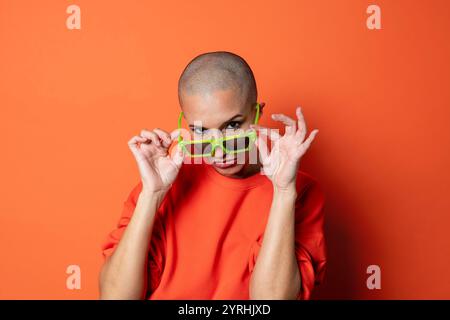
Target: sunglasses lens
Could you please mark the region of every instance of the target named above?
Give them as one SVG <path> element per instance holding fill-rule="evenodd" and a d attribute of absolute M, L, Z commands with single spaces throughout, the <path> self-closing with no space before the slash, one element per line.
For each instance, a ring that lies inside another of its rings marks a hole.
<path fill-rule="evenodd" d="M 225 146 L 223 147 L 229 151 L 235 151 L 244 150 L 249 147 L 250 141 L 249 137 L 243 136 L 245 137 L 238 137 L 233 139 L 225 140 L 223 145 Z"/>
<path fill-rule="evenodd" d="M 190 143 L 192 144 L 187 144 L 186 147 L 190 154 L 193 155 L 198 155 L 207 154 L 211 152 L 211 143 Z"/>

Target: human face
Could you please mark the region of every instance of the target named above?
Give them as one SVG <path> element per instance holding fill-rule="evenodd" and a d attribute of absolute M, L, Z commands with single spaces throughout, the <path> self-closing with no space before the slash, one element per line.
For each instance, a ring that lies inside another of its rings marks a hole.
<path fill-rule="evenodd" d="M 249 106 L 240 102 L 234 90 L 219 90 L 211 93 L 200 95 L 183 95 L 182 103 L 183 113 L 189 125 L 189 128 L 195 139 L 202 139 L 205 137 L 217 134 L 217 132 L 222 133 L 227 136 L 235 134 L 239 132 L 245 132 L 255 120 L 256 112 L 256 104 Z M 238 174 L 248 162 L 248 151 L 243 154 L 225 154 L 222 149 L 218 147 L 214 150 L 214 154 L 209 157 L 205 157 L 205 162 L 211 164 L 218 173 L 228 176 L 232 176 Z"/>

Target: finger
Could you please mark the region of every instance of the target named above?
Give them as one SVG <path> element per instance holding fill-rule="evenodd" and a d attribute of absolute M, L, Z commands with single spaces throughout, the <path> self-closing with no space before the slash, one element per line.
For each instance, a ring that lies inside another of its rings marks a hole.
<path fill-rule="evenodd" d="M 278 132 L 278 129 L 274 129 L 265 127 L 259 125 L 251 124 L 250 127 L 258 131 L 262 134 L 264 134 L 268 136 L 271 141 L 275 141 L 281 138 L 281 136 Z"/>
<path fill-rule="evenodd" d="M 283 123 L 286 127 L 286 132 L 284 132 L 288 135 L 293 135 L 296 131 L 296 122 L 291 118 L 283 114 L 272 114 L 272 118 L 276 121 L 279 121 Z"/>
<path fill-rule="evenodd" d="M 320 130 L 316 129 L 312 131 L 309 136 L 302 144 L 299 149 L 300 155 L 301 156 L 308 150 L 311 144 L 315 138 L 317 134 L 319 131 Z"/>
<path fill-rule="evenodd" d="M 255 142 L 255 144 L 257 147 L 258 148 L 261 162 L 263 165 L 267 163 L 269 159 L 270 153 L 269 153 L 266 141 L 267 139 L 267 135 L 263 134 L 260 134 L 257 138 Z"/>
<path fill-rule="evenodd" d="M 139 151 L 138 144 L 140 143 L 144 143 L 146 140 L 147 139 L 140 136 L 135 136 L 131 138 L 127 143 L 130 149 L 135 156 L 139 155 Z"/>
<path fill-rule="evenodd" d="M 184 158 L 185 155 L 183 150 L 182 149 L 178 143 L 175 148 L 175 150 L 170 156 L 172 160 L 178 168 L 180 167 L 183 162 Z"/>
<path fill-rule="evenodd" d="M 270 175 L 270 170 L 263 167 L 260 169 L 260 174 L 270 176 L 271 174 Z"/>
<path fill-rule="evenodd" d="M 170 133 L 170 137 L 172 141 L 178 138 L 179 135 L 181 134 L 180 129 L 176 129 L 174 130 Z"/>
<path fill-rule="evenodd" d="M 140 136 L 134 136 L 127 142 L 129 147 L 132 148 L 137 148 L 138 144 L 140 143 L 144 143 L 147 139 Z"/>
<path fill-rule="evenodd" d="M 176 129 L 171 132 L 170 134 L 172 141 L 176 139 L 180 136 L 184 139 L 189 140 L 191 136 L 188 130 L 187 130 L 183 128 L 179 128 L 181 129 Z"/>
<path fill-rule="evenodd" d="M 302 142 L 305 138 L 307 130 L 307 129 L 303 114 L 301 110 L 301 109 L 300 105 L 296 110 L 298 129 L 296 133 L 296 135 L 299 141 Z"/>
<path fill-rule="evenodd" d="M 140 136 L 148 139 L 152 142 L 157 146 L 161 146 L 161 143 L 159 138 L 157 134 L 151 131 L 145 130 L 145 129 L 141 131 Z"/>
<path fill-rule="evenodd" d="M 172 142 L 171 137 L 169 133 L 161 129 L 157 128 L 156 128 L 153 130 L 162 141 L 163 142 L 163 146 L 166 147 L 166 148 L 170 146 L 171 142 Z"/>
<path fill-rule="evenodd" d="M 181 145 L 177 144 L 173 153 L 172 151 L 171 157 L 172 161 L 178 166 L 176 167 L 180 167 L 186 155 L 184 151 L 180 146 Z M 170 135 L 172 142 L 180 136 L 183 136 L 187 134 L 189 135 L 188 131 L 182 128 L 180 129 L 176 129 L 171 132 Z"/>

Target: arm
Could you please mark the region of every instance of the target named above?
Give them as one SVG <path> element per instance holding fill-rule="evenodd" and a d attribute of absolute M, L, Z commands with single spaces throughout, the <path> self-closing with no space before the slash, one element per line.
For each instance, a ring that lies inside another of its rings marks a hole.
<path fill-rule="evenodd" d="M 273 114 L 272 119 L 285 123 L 285 133 L 282 137 L 276 130 L 272 130 L 256 125 L 251 126 L 260 132 L 256 141 L 262 166 L 262 173 L 266 174 L 272 182 L 274 190 L 272 203 L 262 245 L 251 277 L 249 290 L 251 299 L 295 299 L 299 296 L 301 285 L 301 277 L 295 251 L 295 205 L 297 196 L 296 187 L 296 180 L 300 159 L 308 149 L 319 130 L 313 130 L 306 140 L 306 127 L 301 108 L 296 108 L 297 122 L 282 114 Z M 269 152 L 264 136 L 272 140 L 272 148 Z"/>
<path fill-rule="evenodd" d="M 141 177 L 142 187 L 132 216 L 113 254 L 108 258 L 103 266 L 99 276 L 100 299 L 144 299 L 147 292 L 148 276 L 147 269 L 149 246 L 156 214 L 166 194 L 177 176 L 183 160 L 183 153 L 178 145 L 176 151 L 170 156 L 167 150 L 180 133 L 177 129 L 170 134 L 157 128 L 152 131 L 142 130 L 140 136 L 134 136 L 128 143 L 130 149 L 135 157 Z"/>
<path fill-rule="evenodd" d="M 295 210 L 296 190 L 294 186 L 286 190 L 274 190 L 273 200 L 261 248 L 252 275 L 250 282 L 250 299 L 296 299 L 300 289 L 300 275 L 295 252 L 295 234 L 294 229 L 295 223 Z"/>
<path fill-rule="evenodd" d="M 149 243 L 151 238 L 155 215 L 164 197 L 164 193 L 160 192 L 148 192 L 143 190 L 140 194 L 134 212 L 122 238 L 112 256 L 107 259 L 101 270 L 99 279 L 100 293 L 100 299 L 144 299 L 147 288 L 147 256 Z"/>

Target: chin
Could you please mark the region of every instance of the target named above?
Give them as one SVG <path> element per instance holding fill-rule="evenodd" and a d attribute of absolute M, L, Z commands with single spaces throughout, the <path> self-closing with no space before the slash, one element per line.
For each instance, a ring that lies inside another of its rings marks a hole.
<path fill-rule="evenodd" d="M 231 166 L 226 168 L 220 168 L 216 166 L 213 165 L 213 168 L 219 173 L 225 176 L 230 176 L 234 175 L 238 173 L 243 169 L 244 165 L 245 164 L 235 164 Z"/>

